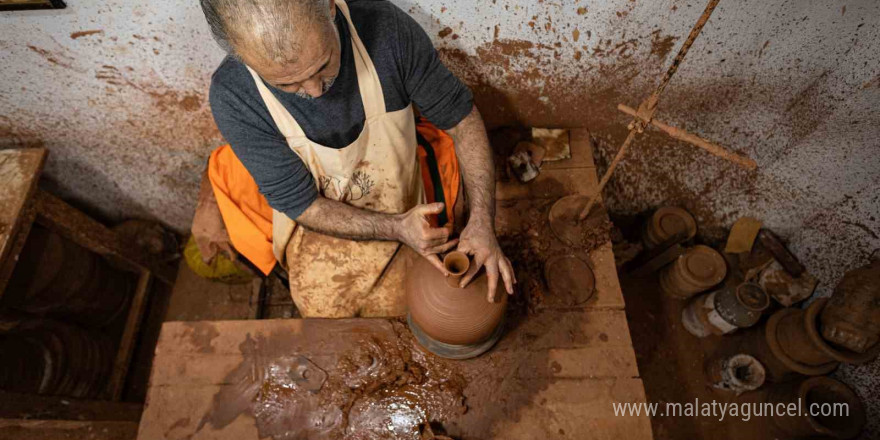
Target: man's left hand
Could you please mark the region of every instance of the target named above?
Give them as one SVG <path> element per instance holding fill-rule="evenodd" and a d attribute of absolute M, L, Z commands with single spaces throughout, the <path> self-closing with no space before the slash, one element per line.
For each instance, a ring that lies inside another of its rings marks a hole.
<path fill-rule="evenodd" d="M 474 263 L 462 279 L 460 286 L 465 288 L 484 265 L 488 281 L 488 291 L 487 298 L 488 302 L 494 302 L 495 294 L 500 274 L 503 279 L 507 294 L 513 294 L 513 285 L 516 281 L 514 271 L 510 262 L 505 256 L 497 241 L 493 227 L 485 220 L 479 220 L 472 218 L 461 233 L 459 239 L 459 244 L 456 250 L 474 256 Z"/>

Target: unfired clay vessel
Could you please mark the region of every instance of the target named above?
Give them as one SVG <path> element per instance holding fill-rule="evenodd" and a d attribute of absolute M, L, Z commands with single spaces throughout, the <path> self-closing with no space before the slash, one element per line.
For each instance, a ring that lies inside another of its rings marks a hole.
<path fill-rule="evenodd" d="M 836 288 L 833 295 L 820 316 L 822 328 L 822 335 L 825 340 L 839 346 L 860 353 L 865 353 L 878 344 L 880 340 L 880 258 L 869 265 L 847 272 Z"/>
<path fill-rule="evenodd" d="M 504 315 L 507 299 L 503 286 L 499 286 L 495 302 L 490 304 L 487 299 L 488 285 L 487 278 L 484 272 L 479 275 L 465 288 L 459 288 L 458 283 L 469 268 L 471 263 L 467 255 L 460 252 L 451 252 L 444 259 L 444 265 L 452 275 L 447 278 L 424 258 L 418 258 L 407 274 L 406 286 L 410 320 L 429 337 L 444 344 L 459 345 L 469 345 L 478 344 L 490 338 L 499 326 Z"/>

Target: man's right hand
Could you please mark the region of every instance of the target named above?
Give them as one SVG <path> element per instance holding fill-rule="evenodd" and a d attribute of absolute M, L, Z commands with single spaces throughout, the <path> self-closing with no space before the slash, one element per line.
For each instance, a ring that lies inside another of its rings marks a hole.
<path fill-rule="evenodd" d="M 443 227 L 434 229 L 430 224 L 426 216 L 441 213 L 445 208 L 444 203 L 433 203 L 416 206 L 407 212 L 398 216 L 396 224 L 396 235 L 398 240 L 415 250 L 446 276 L 449 272 L 444 268 L 443 264 L 437 254 L 446 252 L 457 245 L 458 239 L 449 240 L 450 228 Z"/>

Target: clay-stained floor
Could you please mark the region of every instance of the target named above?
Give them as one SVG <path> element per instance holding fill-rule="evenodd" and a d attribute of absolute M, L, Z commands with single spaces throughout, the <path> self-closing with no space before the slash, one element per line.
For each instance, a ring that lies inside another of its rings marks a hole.
<path fill-rule="evenodd" d="M 656 274 L 642 279 L 633 278 L 620 274 L 621 285 L 626 303 L 626 312 L 639 369 L 644 384 L 648 402 L 659 402 L 662 406 L 667 402 L 707 402 L 716 401 L 720 404 L 755 400 L 761 398 L 756 394 L 745 394 L 737 400 L 735 394 L 710 388 L 704 380 L 703 367 L 705 360 L 723 345 L 734 343 L 738 340 L 738 334 L 697 338 L 686 331 L 680 321 L 681 309 L 687 303 L 664 295 L 660 289 Z M 748 422 L 726 416 L 720 422 L 717 417 L 702 417 L 653 417 L 651 422 L 655 440 L 705 439 L 722 440 L 767 440 L 777 438 L 767 424 L 769 420 L 765 418 L 752 418 Z"/>

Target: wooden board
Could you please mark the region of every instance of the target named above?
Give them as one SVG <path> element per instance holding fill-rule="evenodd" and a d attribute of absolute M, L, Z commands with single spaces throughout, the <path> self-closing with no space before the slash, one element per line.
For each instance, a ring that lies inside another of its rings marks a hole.
<path fill-rule="evenodd" d="M 581 306 L 563 309 L 547 308 L 509 317 L 505 334 L 492 350 L 478 358 L 452 363 L 465 380 L 464 394 L 469 411 L 442 421 L 443 428 L 456 439 L 652 439 L 649 417 L 617 417 L 612 404 L 645 402 L 645 396 L 625 316 L 623 299 L 609 242 L 589 254 L 589 263 L 595 274 L 597 291 L 593 298 Z M 204 417 L 211 412 L 215 397 L 237 385 L 228 380 L 230 373 L 241 365 L 247 340 L 284 336 L 287 355 L 303 354 L 320 367 L 332 371 L 341 353 L 361 344 L 366 334 L 379 338 L 396 338 L 393 323 L 383 319 L 355 319 L 347 320 L 275 320 L 262 321 L 166 322 L 157 346 L 147 403 L 139 431 L 140 439 L 219 439 L 246 440 L 259 438 L 256 419 L 243 413 L 217 431 L 211 425 L 199 426 Z M 553 167 L 544 174 L 545 182 L 555 179 L 562 186 L 545 185 L 553 191 L 537 191 L 533 188 L 506 187 L 496 213 L 496 228 L 499 234 L 516 235 L 529 226 L 519 221 L 522 212 L 540 198 L 549 203 L 571 191 L 588 195 L 595 190 L 596 175 L 589 149 L 589 136 L 584 129 L 572 132 L 572 163 Z"/>
<path fill-rule="evenodd" d="M 644 402 L 644 391 L 637 370 L 624 312 L 619 310 L 540 311 L 513 327 L 490 353 L 476 359 L 454 363 L 456 367 L 468 381 L 464 393 L 470 411 L 442 423 L 451 435 L 464 438 L 504 438 L 508 439 L 573 438 L 562 433 L 587 432 L 600 426 L 604 430 L 598 438 L 609 438 L 613 434 L 630 439 L 651 439 L 649 420 L 614 416 L 612 402 Z M 248 414 L 240 414 L 219 431 L 210 425 L 200 426 L 203 418 L 214 410 L 216 396 L 241 385 L 229 380 L 230 372 L 240 367 L 246 356 L 243 349 L 249 340 L 284 339 L 282 354 L 305 356 L 326 371 L 332 372 L 340 356 L 362 343 L 365 338 L 397 338 L 390 322 L 383 319 L 222 321 L 210 322 L 169 322 L 164 325 L 157 346 L 148 398 L 139 433 L 140 439 L 258 439 L 256 420 Z"/>
<path fill-rule="evenodd" d="M 4 150 L 0 151 L 0 206 L 0 295 L 2 295 L 18 254 L 24 244 L 24 238 L 29 230 L 35 214 L 34 208 L 29 202 L 36 189 L 38 180 L 43 168 L 47 152 L 42 147 L 33 149 L 24 149 Z"/>
<path fill-rule="evenodd" d="M 137 422 L 129 421 L 91 421 L 57 420 L 10 420 L 0 419 L 0 438 L 7 440 L 55 440 L 59 439 L 72 440 L 130 440 L 135 438 L 138 426 Z"/>

